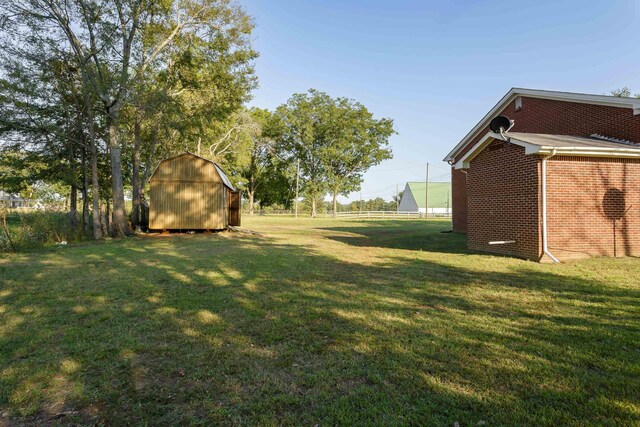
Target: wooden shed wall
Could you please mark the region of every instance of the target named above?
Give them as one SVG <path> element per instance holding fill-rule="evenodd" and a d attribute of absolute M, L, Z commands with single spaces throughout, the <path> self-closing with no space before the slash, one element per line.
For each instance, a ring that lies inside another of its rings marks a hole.
<path fill-rule="evenodd" d="M 150 219 L 149 228 L 154 229 L 224 229 L 228 226 L 227 199 L 228 189 L 224 186 L 221 179 L 210 162 L 190 155 L 184 155 L 161 162 L 150 181 Z"/>

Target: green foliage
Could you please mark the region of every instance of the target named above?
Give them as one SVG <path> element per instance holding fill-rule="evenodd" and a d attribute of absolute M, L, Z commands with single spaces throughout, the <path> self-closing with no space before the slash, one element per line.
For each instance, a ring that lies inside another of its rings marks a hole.
<path fill-rule="evenodd" d="M 11 213 L 7 218 L 9 236 L 17 252 L 27 252 L 64 242 L 76 242 L 89 238 L 86 234 L 80 230 L 72 227 L 67 213 L 46 211 L 33 211 L 29 212 Z M 0 252 L 11 252 L 12 248 L 9 239 L 4 231 L 0 229 Z"/>
<path fill-rule="evenodd" d="M 311 89 L 307 94 L 294 94 L 285 104 L 278 107 L 276 111 L 282 124 L 282 149 L 292 163 L 299 162 L 301 174 L 301 185 L 304 192 L 313 200 L 327 193 L 327 152 L 330 142 L 330 129 L 332 109 L 335 101 L 327 94 Z"/>
<path fill-rule="evenodd" d="M 290 161 L 300 163 L 303 191 L 312 202 L 321 198 L 330 190 L 334 196 L 359 190 L 362 180 L 362 175 L 371 167 L 391 157 L 391 152 L 387 147 L 389 137 L 395 133 L 392 120 L 385 118 L 378 120 L 361 104 L 353 100 L 345 98 L 334 99 L 325 93 L 312 89 L 304 94 L 294 94 L 287 102 L 275 111 L 281 121 L 283 149 Z M 312 216 L 316 213 L 312 203 Z"/>
<path fill-rule="evenodd" d="M 20 169 L 14 164 L 0 164 L 0 188 L 19 191 L 32 182 L 62 183 L 75 188 L 82 188 L 89 198 L 89 163 L 97 170 L 96 184 L 91 186 L 96 198 L 111 201 L 116 233 L 121 234 L 127 231 L 124 212 L 124 187 L 131 187 L 139 197 L 141 170 L 145 178 L 160 157 L 202 146 L 208 147 L 208 157 L 231 164 L 243 156 L 243 140 L 227 136 L 228 129 L 243 121 L 241 107 L 256 84 L 252 61 L 258 56 L 251 46 L 252 20 L 235 1 L 181 0 L 146 1 L 110 0 L 33 1 L 8 0 L 1 3 L 0 54 L 0 149 L 12 151 L 30 160 L 31 166 Z"/>
<path fill-rule="evenodd" d="M 295 195 L 295 176 L 296 170 L 295 166 L 288 162 L 285 162 L 273 156 L 267 163 L 264 170 L 262 183 L 256 188 L 255 198 L 259 203 L 261 208 L 269 206 L 280 205 L 284 209 L 290 209 L 293 207 Z"/>
<path fill-rule="evenodd" d="M 283 157 L 282 146 L 282 125 L 279 117 L 266 109 L 252 108 L 245 113 L 254 126 L 248 126 L 245 132 L 247 145 L 244 156 L 236 156 L 235 161 L 231 166 L 240 172 L 240 180 L 239 184 L 248 200 L 250 213 L 253 207 L 252 203 L 258 202 L 261 208 L 274 205 L 290 206 L 293 198 L 293 189 L 295 174 L 292 164 Z"/>
<path fill-rule="evenodd" d="M 341 194 L 346 195 L 351 192 L 359 190 L 364 172 L 383 161 L 392 157 L 391 150 L 387 148 L 389 138 L 395 133 L 392 120 L 385 118 L 378 120 L 361 104 L 353 100 L 345 98 L 338 98 L 335 102 L 331 112 L 329 126 L 329 143 L 325 155 L 327 162 L 327 185 L 334 195 Z"/>
<path fill-rule="evenodd" d="M 395 200 L 391 201 L 386 201 L 382 198 L 378 197 L 378 198 L 366 200 L 358 201 L 353 201 L 347 204 L 338 204 L 338 211 L 397 211 L 397 206 Z M 330 206 L 330 209 L 332 209 L 329 202 L 326 206 Z"/>
<path fill-rule="evenodd" d="M 628 87 L 624 87 L 619 89 L 613 90 L 611 91 L 611 95 L 617 97 L 632 97 L 632 95 L 631 91 Z M 640 98 L 640 93 L 635 95 L 635 97 Z"/>

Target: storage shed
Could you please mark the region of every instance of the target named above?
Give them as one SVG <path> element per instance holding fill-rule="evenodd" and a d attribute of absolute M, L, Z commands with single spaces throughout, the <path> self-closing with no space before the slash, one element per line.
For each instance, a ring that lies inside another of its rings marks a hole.
<path fill-rule="evenodd" d="M 149 226 L 151 230 L 225 230 L 229 225 L 240 226 L 241 193 L 235 189 L 222 169 L 216 163 L 189 152 L 162 160 L 155 169 L 150 179 Z"/>

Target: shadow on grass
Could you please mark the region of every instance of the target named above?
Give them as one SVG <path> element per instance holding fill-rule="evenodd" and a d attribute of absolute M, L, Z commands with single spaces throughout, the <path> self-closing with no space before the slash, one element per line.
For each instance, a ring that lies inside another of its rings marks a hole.
<path fill-rule="evenodd" d="M 448 221 L 432 220 L 428 221 L 422 220 L 411 221 L 405 220 L 395 221 L 376 221 L 367 222 L 365 227 L 360 224 L 355 224 L 351 227 L 326 227 L 321 229 L 336 232 L 328 238 L 350 245 L 362 247 L 379 247 L 397 249 L 418 250 L 459 254 L 472 252 L 467 249 L 466 235 L 461 233 L 449 233 L 451 226 Z"/>
<path fill-rule="evenodd" d="M 73 248 L 61 253 L 19 258 L 1 265 L 0 312 L 0 404 L 21 422 L 148 424 L 157 425 L 196 423 L 254 424 L 427 424 L 431 425 L 520 424 L 627 424 L 640 421 L 637 403 L 640 399 L 638 376 L 640 291 L 528 268 L 519 263 L 509 272 L 492 273 L 433 261 L 394 257 L 378 264 L 350 264 L 323 252 L 269 238 L 208 236 L 185 236 Z M 376 247 L 393 247 L 381 227 L 379 234 L 367 229 L 335 231 L 362 234 Z"/>

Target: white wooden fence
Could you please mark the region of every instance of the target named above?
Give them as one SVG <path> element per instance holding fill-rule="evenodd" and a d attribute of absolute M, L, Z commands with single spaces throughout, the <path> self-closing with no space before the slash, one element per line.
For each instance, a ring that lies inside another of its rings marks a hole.
<path fill-rule="evenodd" d="M 337 213 L 337 218 L 342 219 L 424 219 L 424 212 L 374 211 L 344 211 Z M 295 213 L 291 210 L 261 211 L 255 210 L 255 216 L 270 216 L 293 217 Z M 429 212 L 429 218 L 451 218 L 451 213 Z M 333 212 L 327 212 L 325 213 L 318 213 L 317 218 L 333 218 Z M 309 218 L 309 212 L 300 212 L 299 217 L 304 218 Z M 243 211 L 241 215 L 249 215 L 247 211 Z"/>
<path fill-rule="evenodd" d="M 424 218 L 424 213 L 416 212 L 385 211 L 345 211 L 343 212 L 338 212 L 337 217 L 341 219 L 419 219 Z M 451 216 L 450 214 L 442 213 L 443 214 L 435 213 L 429 213 L 429 218 L 442 217 L 446 218 Z M 330 212 L 327 216 L 333 216 Z"/>

